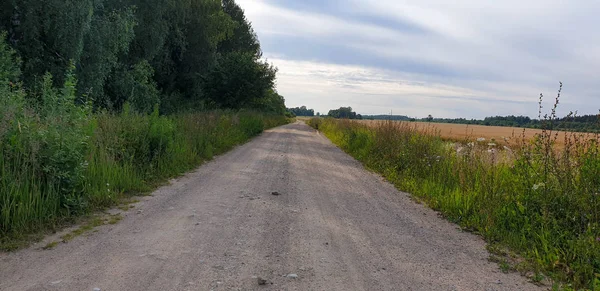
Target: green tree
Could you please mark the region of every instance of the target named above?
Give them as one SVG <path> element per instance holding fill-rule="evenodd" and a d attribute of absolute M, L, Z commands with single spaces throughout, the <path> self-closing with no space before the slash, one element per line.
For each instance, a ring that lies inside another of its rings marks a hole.
<path fill-rule="evenodd" d="M 219 107 L 224 108 L 241 108 L 250 107 L 270 92 L 274 87 L 274 83 L 277 69 L 269 64 L 265 62 L 256 61 L 254 54 L 239 52 L 233 52 L 219 58 L 218 65 L 205 77 L 204 84 L 204 91 L 207 97 Z"/>
<path fill-rule="evenodd" d="M 17 82 L 19 78 L 21 73 L 20 68 L 20 59 L 16 57 L 16 52 L 9 47 L 5 40 L 7 39 L 7 33 L 0 31 L 0 82 L 4 83 L 9 82 Z"/>
<path fill-rule="evenodd" d="M 104 94 L 104 89 L 111 74 L 120 64 L 119 57 L 121 54 L 126 53 L 134 37 L 135 20 L 132 8 L 127 8 L 123 10 L 113 10 L 102 5 L 96 8 L 96 12 L 93 17 L 90 32 L 85 37 L 84 42 L 85 52 L 80 61 L 77 71 L 77 75 L 79 79 L 78 88 L 79 92 L 87 94 L 92 97 L 97 108 L 114 108 L 114 101 L 115 96 L 111 97 Z"/>
<path fill-rule="evenodd" d="M 247 19 L 242 8 L 236 4 L 234 0 L 223 0 L 223 11 L 228 15 L 229 15 L 234 22 L 233 32 L 231 36 L 219 44 L 219 52 L 224 53 L 239 52 L 252 53 L 259 59 L 262 55 L 259 40 L 250 23 Z"/>
<path fill-rule="evenodd" d="M 10 32 L 9 38 L 23 59 L 24 82 L 32 86 L 44 73 L 49 72 L 55 76 L 54 81 L 55 86 L 64 83 L 64 77 L 69 68 L 71 61 L 79 62 L 84 46 L 84 37 L 90 29 L 94 10 L 94 0 L 12 0 L 2 5 L 6 11 L 1 22 L 6 30 Z"/>

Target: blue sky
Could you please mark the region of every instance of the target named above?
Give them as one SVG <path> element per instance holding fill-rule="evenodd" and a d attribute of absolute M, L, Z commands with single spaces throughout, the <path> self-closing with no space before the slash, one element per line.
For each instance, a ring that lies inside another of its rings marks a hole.
<path fill-rule="evenodd" d="M 539 94 L 544 93 L 546 100 L 545 108 L 549 110 L 560 81 L 565 84 L 559 114 L 577 111 L 581 114 L 596 114 L 600 108 L 600 35 L 597 31 L 600 21 L 596 15 L 600 8 L 600 1 L 592 0 L 565 1 L 559 0 L 506 0 L 502 1 L 480 0 L 447 1 L 443 0 L 377 0 L 238 0 L 257 33 L 261 42 L 265 58 L 279 68 L 277 87 L 289 107 L 305 105 L 321 112 L 342 106 L 352 106 L 358 113 L 373 114 L 395 113 L 417 117 L 427 116 L 479 118 L 494 115 L 522 115 L 537 116 Z"/>

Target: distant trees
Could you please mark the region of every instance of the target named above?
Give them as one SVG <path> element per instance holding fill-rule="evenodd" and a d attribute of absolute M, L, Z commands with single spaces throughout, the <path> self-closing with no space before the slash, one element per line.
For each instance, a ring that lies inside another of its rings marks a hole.
<path fill-rule="evenodd" d="M 307 109 L 307 107 L 306 106 L 302 106 L 300 107 L 292 108 L 288 108 L 288 112 L 289 111 L 295 115 L 298 116 L 308 116 L 310 117 L 315 116 L 314 111 L 313 109 Z"/>
<path fill-rule="evenodd" d="M 362 115 L 355 113 L 357 112 L 353 112 L 351 107 L 340 107 L 339 109 L 331 110 L 329 111 L 328 116 L 335 118 L 344 119 L 362 119 Z"/>
<path fill-rule="evenodd" d="M 363 119 L 378 120 L 386 120 L 405 121 L 410 121 L 411 119 L 410 117 L 403 115 L 363 115 Z"/>
<path fill-rule="evenodd" d="M 550 129 L 569 130 L 585 132 L 600 132 L 600 116 L 596 115 L 587 115 L 571 117 L 558 118 L 551 123 L 536 119 L 533 119 L 527 116 L 518 116 L 511 115 L 507 116 L 501 116 L 487 117 L 481 120 L 475 119 L 467 119 L 463 118 L 449 119 L 433 118 L 432 122 L 442 123 L 465 124 L 492 126 L 520 127 L 525 128 L 543 128 Z M 431 121 L 427 118 L 419 120 L 422 121 Z"/>

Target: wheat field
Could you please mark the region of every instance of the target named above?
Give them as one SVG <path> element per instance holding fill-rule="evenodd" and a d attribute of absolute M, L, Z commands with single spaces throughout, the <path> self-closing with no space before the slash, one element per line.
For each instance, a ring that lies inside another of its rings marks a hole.
<path fill-rule="evenodd" d="M 444 139 L 460 141 L 466 141 L 470 142 L 485 139 L 485 141 L 493 142 L 502 145 L 508 145 L 515 144 L 523 140 L 528 141 L 532 139 L 538 134 L 542 133 L 542 130 L 536 129 L 509 127 L 474 125 L 439 123 L 415 122 L 405 122 L 418 128 L 424 132 L 437 133 Z M 572 133 L 559 131 L 555 131 L 556 135 L 556 146 L 562 147 L 568 138 L 595 139 L 599 138 L 598 134 L 584 133 Z M 363 120 L 359 122 L 374 126 L 385 121 L 375 120 Z M 402 121 L 392 121 L 395 122 L 404 122 Z"/>

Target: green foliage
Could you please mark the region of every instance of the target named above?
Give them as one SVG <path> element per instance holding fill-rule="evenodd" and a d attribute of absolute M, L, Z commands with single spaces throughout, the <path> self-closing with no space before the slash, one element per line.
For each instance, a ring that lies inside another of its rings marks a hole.
<path fill-rule="evenodd" d="M 310 117 L 315 116 L 314 110 L 312 109 L 307 109 L 307 107 L 306 106 L 301 106 L 303 107 L 289 108 L 287 109 L 296 116 L 308 116 Z"/>
<path fill-rule="evenodd" d="M 283 115 L 287 112 L 285 104 L 285 100 L 283 96 L 279 94 L 273 89 L 268 89 L 266 93 L 263 97 L 257 98 L 251 101 L 249 108 L 266 112 L 271 113 Z"/>
<path fill-rule="evenodd" d="M 94 8 L 94 0 L 51 0 L 47 1 L 27 0 L 10 1 L 12 14 L 2 15 L 9 19 L 3 19 L 0 23 L 4 24 L 4 30 L 11 32 L 9 37 L 23 60 L 24 81 L 29 86 L 35 85 L 39 77 L 48 72 L 57 77 L 55 81 L 55 86 L 64 83 L 63 77 L 69 69 L 71 61 L 78 62 L 83 52 L 83 39 L 90 29 Z"/>
<path fill-rule="evenodd" d="M 134 65 L 131 69 L 121 68 L 115 72 L 111 81 L 107 87 L 111 94 L 113 107 L 120 108 L 127 102 L 131 104 L 136 111 L 146 113 L 152 112 L 155 106 L 161 103 L 160 93 L 153 78 L 154 71 L 150 64 L 143 59 L 139 64 Z"/>
<path fill-rule="evenodd" d="M 218 106 L 224 108 L 239 108 L 250 107 L 258 102 L 269 93 L 274 84 L 276 72 L 275 68 L 265 62 L 257 61 L 254 55 L 249 53 L 233 52 L 219 58 L 218 63 L 214 69 L 205 77 L 203 90 L 209 99 Z"/>
<path fill-rule="evenodd" d="M 41 89 L 40 85 L 44 75 L 49 72 L 54 76 L 54 86 L 64 84 L 63 76 L 70 70 L 70 64 L 75 62 L 78 94 L 92 100 L 95 110 L 107 109 L 117 113 L 127 101 L 138 111 L 149 113 L 156 103 L 171 112 L 193 109 L 218 108 L 249 108 L 284 114 L 281 104 L 284 99 L 275 92 L 274 83 L 276 69 L 260 60 L 261 54 L 260 43 L 243 11 L 234 1 L 206 0 L 181 1 L 167 0 L 50 0 L 46 1 L 14 0 L 1 4 L 0 29 L 8 31 L 8 39 L 23 61 L 24 80 L 25 88 L 31 92 L 29 98 L 40 100 Z"/>
<path fill-rule="evenodd" d="M 240 6 L 236 4 L 234 0 L 223 0 L 223 11 L 228 14 L 235 23 L 234 26 L 233 32 L 230 37 L 219 44 L 218 51 L 225 54 L 235 52 L 241 52 L 253 54 L 255 57 L 260 58 L 262 54 L 257 36 L 252 28 L 250 23 L 246 18 L 243 11 Z"/>
<path fill-rule="evenodd" d="M 360 114 L 356 114 L 356 112 L 353 112 L 351 107 L 340 107 L 339 109 L 331 110 L 329 111 L 328 116 L 335 118 L 346 119 L 362 119 L 362 117 Z"/>
<path fill-rule="evenodd" d="M 84 92 L 94 100 L 94 104 L 96 108 L 114 108 L 114 100 L 119 96 L 105 96 L 104 92 L 104 88 L 111 73 L 120 65 L 119 56 L 127 51 L 131 42 L 134 37 L 134 31 L 135 19 L 132 9 L 116 10 L 110 10 L 102 5 L 98 6 L 92 19 L 90 32 L 84 36 L 85 53 L 81 58 L 78 66 L 77 75 L 80 81 L 78 88 L 80 92 Z M 126 94 L 127 90 L 123 92 L 116 92 L 114 93 Z"/>
<path fill-rule="evenodd" d="M 21 74 L 20 69 L 21 62 L 16 56 L 15 51 L 10 48 L 5 41 L 7 37 L 7 32 L 0 32 L 0 82 L 17 82 Z"/>
<path fill-rule="evenodd" d="M 49 225 L 54 225 L 62 220 L 94 209 L 113 205 L 129 193 L 135 194 L 147 191 L 166 179 L 179 175 L 192 169 L 215 155 L 222 153 L 260 133 L 265 129 L 287 123 L 287 119 L 280 115 L 268 115 L 251 112 L 238 113 L 230 112 L 213 112 L 181 114 L 167 117 L 158 115 L 156 110 L 151 114 L 137 113 L 125 105 L 122 114 L 103 113 L 93 116 L 87 128 L 92 135 L 88 137 L 74 129 L 65 129 L 61 121 L 47 118 L 44 122 L 53 122 L 34 134 L 48 135 L 40 144 L 26 144 L 39 140 L 39 136 L 30 137 L 23 122 L 20 130 L 16 123 L 8 134 L 3 134 L 3 141 L 0 146 L 3 151 L 0 162 L 0 244 L 7 239 L 18 237 Z M 62 140 L 55 132 L 59 129 L 63 129 Z M 16 140 L 11 144 L 5 140 Z M 87 140 L 82 145 L 81 139 Z"/>
<path fill-rule="evenodd" d="M 564 149 L 553 148 L 554 134 L 548 130 L 543 132 L 532 143 L 524 142 L 512 150 L 499 151 L 474 144 L 455 144 L 445 141 L 434 132 L 423 132 L 411 124 L 387 121 L 371 127 L 365 124 L 344 120 L 315 118 L 309 121 L 310 125 L 320 130 L 337 145 L 372 169 L 382 174 L 400 189 L 411 193 L 465 228 L 478 232 L 489 241 L 507 246 L 526 258 L 535 271 L 542 271 L 559 281 L 566 281 L 578 288 L 599 288 L 597 277 L 600 272 L 600 177 L 600 151 L 598 145 L 599 135 L 591 139 L 586 139 L 576 134 L 569 135 L 570 141 Z"/>
<path fill-rule="evenodd" d="M 228 73 L 241 82 L 229 84 L 238 104 L 229 103 L 220 107 L 250 108 L 256 111 L 194 111 L 210 100 L 219 100 L 216 95 L 209 99 L 203 92 L 203 76 L 216 65 L 218 44 L 231 34 L 232 21 L 222 10 L 220 1 L 207 0 L 183 1 L 148 1 L 140 11 L 129 6 L 119 7 L 122 1 L 40 1 L 16 0 L 0 5 L 11 9 L 0 11 L 0 25 L 7 27 L 10 33 L 1 33 L 0 50 L 0 249 L 13 249 L 22 245 L 17 241 L 41 229 L 53 228 L 76 216 L 96 209 L 113 205 L 126 193 L 144 192 L 168 178 L 176 176 L 272 127 L 286 123 L 284 99 L 273 89 L 275 69 L 252 56 L 240 69 L 250 75 L 236 75 L 236 63 L 228 62 Z M 137 11 L 148 12 L 157 5 L 161 7 L 162 23 L 157 36 L 142 28 L 139 38 L 134 34 L 138 19 L 152 21 L 151 17 L 140 18 Z M 188 104 L 199 104 L 187 112 L 169 116 L 159 115 L 159 108 L 168 108 L 171 113 Z M 245 100 L 240 92 L 247 89 L 252 93 Z M 16 55 L 23 57 L 24 77 L 20 73 L 21 60 Z M 161 89 L 165 90 L 168 98 L 161 98 Z M 167 74 L 174 77 L 161 84 Z M 4 41 L 7 37 L 15 50 Z M 237 53 L 231 53 L 229 58 L 234 60 Z"/>
<path fill-rule="evenodd" d="M 41 85 L 41 103 L 31 104 L 26 101 L 26 95 L 19 85 L 12 85 L 5 81 L 0 86 L 0 158 L 0 233 L 4 234 L 13 229 L 28 231 L 35 230 L 37 225 L 54 220 L 58 214 L 69 215 L 80 212 L 87 205 L 78 194 L 82 186 L 83 176 L 86 166 L 85 157 L 88 147 L 88 132 L 89 112 L 86 106 L 75 106 L 75 89 L 76 83 L 72 73 L 67 73 L 63 88 L 57 89 L 52 86 L 53 81 L 50 73 L 45 76 Z"/>

